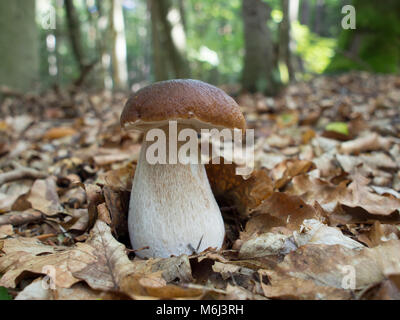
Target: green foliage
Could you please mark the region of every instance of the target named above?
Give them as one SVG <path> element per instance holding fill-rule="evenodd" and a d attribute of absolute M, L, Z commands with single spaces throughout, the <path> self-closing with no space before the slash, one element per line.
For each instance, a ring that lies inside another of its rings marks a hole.
<path fill-rule="evenodd" d="M 330 131 L 336 132 L 344 135 L 348 135 L 349 133 L 349 129 L 347 123 L 341 122 L 331 122 L 333 123 L 329 123 L 325 128 L 325 130 Z"/>
<path fill-rule="evenodd" d="M 400 1 L 396 0 L 377 1 L 373 0 L 308 0 L 309 14 L 305 25 L 298 22 L 292 24 L 295 43 L 295 54 L 301 59 L 306 78 L 314 74 L 351 70 L 355 69 L 389 73 L 400 72 Z M 191 76 L 215 84 L 240 82 L 243 65 L 244 48 L 242 12 L 242 0 L 183 0 L 186 26 L 187 55 L 192 72 Z M 41 82 L 44 87 L 56 82 L 61 85 L 69 84 L 80 76 L 80 72 L 73 55 L 68 33 L 65 11 L 59 1 L 51 0 L 51 4 L 57 9 L 57 30 L 44 30 L 39 22 L 41 54 Z M 129 79 L 132 85 L 153 81 L 152 71 L 151 24 L 146 0 L 124 0 L 124 9 Z M 88 64 L 101 57 L 99 37 L 105 45 L 110 45 L 110 41 L 100 28 L 99 18 L 100 16 L 99 3 L 102 10 L 103 18 L 109 15 L 110 1 L 97 1 L 75 0 L 74 4 L 81 23 L 82 44 Z M 281 0 L 264 0 L 271 10 L 271 18 L 268 22 L 276 53 L 279 40 L 279 24 L 282 18 Z M 341 10 L 342 6 L 353 2 L 357 15 L 357 30 L 342 30 L 340 24 L 343 17 Z M 277 61 L 279 67 L 273 76 L 284 82 L 288 79 L 287 70 L 285 63 Z M 89 83 L 99 87 L 101 67 L 99 63 L 89 77 Z M 49 76 L 49 58 L 57 58 L 58 75 Z M 56 47 L 52 54 L 45 43 L 49 36 L 56 36 Z M 322 23 L 316 31 L 317 7 L 323 2 Z M 304 7 L 300 0 L 299 15 L 300 20 Z M 38 16 L 42 14 L 44 9 L 38 4 Z M 178 8 L 178 0 L 173 0 L 174 7 Z M 294 67 L 300 67 L 298 62 Z M 36 1 L 39 4 L 45 1 Z"/>
<path fill-rule="evenodd" d="M 297 48 L 296 47 L 297 52 L 301 57 L 303 59 L 306 71 L 309 72 L 319 74 L 323 72 L 329 64 L 331 59 L 334 54 L 334 49 L 336 45 L 336 40 L 332 38 L 328 38 L 322 37 L 310 31 L 310 30 L 307 26 L 297 23 L 293 23 L 293 32 L 295 40 L 296 40 Z"/>
<path fill-rule="evenodd" d="M 79 76 L 79 69 L 75 61 L 68 36 L 68 31 L 65 19 L 65 11 L 63 7 L 57 4 L 57 1 L 53 0 L 50 2 L 56 10 L 56 30 L 45 30 L 40 24 L 40 19 L 37 19 L 39 32 L 40 32 L 40 73 L 41 85 L 44 87 L 50 86 L 56 82 L 61 85 L 65 85 L 69 84 Z M 49 74 L 50 63 L 49 65 L 50 54 L 48 46 L 48 41 L 53 35 L 56 39 L 55 47 L 52 53 L 57 60 L 57 75 L 53 76 Z M 46 14 L 47 7 L 43 5 L 43 1 L 37 1 L 37 9 L 39 17 Z M 75 2 L 78 5 L 77 12 L 81 14 L 81 1 Z M 84 37 L 83 42 L 86 51 L 86 40 Z"/>
<path fill-rule="evenodd" d="M 12 298 L 10 294 L 9 296 L 8 290 L 5 288 L 0 286 L 0 300 L 12 300 Z"/>
<path fill-rule="evenodd" d="M 353 3 L 356 10 L 356 30 L 343 30 L 339 39 L 338 49 L 334 59 L 328 69 L 329 72 L 338 71 L 345 71 L 355 69 L 386 73 L 395 73 L 400 71 L 400 2 L 396 0 L 379 1 L 371 0 L 354 0 Z"/>
<path fill-rule="evenodd" d="M 241 17 L 241 0 L 232 0 L 228 1 L 218 0 L 206 0 L 202 1 L 190 0 L 188 3 L 186 12 L 188 21 L 187 36 L 188 51 L 193 77 L 204 79 L 212 83 L 223 82 L 230 82 L 239 81 L 241 71 L 244 52 L 243 45 L 243 25 Z"/>
<path fill-rule="evenodd" d="M 130 1 L 130 7 L 125 6 L 124 8 L 127 55 L 128 70 L 130 70 L 130 74 L 129 76 L 132 84 L 144 81 L 151 79 L 150 68 L 148 67 L 151 63 L 151 29 L 149 23 L 149 15 L 147 8 L 146 1 L 139 0 L 141 1 Z"/>

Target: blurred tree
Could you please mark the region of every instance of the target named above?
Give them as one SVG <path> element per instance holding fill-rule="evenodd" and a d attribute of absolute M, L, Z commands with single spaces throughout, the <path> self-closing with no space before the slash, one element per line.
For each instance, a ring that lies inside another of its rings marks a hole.
<path fill-rule="evenodd" d="M 128 86 L 128 78 L 127 59 L 126 61 L 127 53 L 126 45 L 125 28 L 124 17 L 123 13 L 122 0 L 111 0 L 110 21 L 110 26 L 112 37 L 112 56 L 113 78 L 114 87 L 120 89 L 126 89 Z"/>
<path fill-rule="evenodd" d="M 241 77 L 244 53 L 243 19 L 241 17 L 242 0 L 232 0 L 228 1 L 218 0 L 202 0 L 204 1 L 193 0 L 185 1 L 186 11 L 188 53 L 190 60 L 191 72 L 192 76 L 214 84 L 230 84 L 237 87 Z"/>
<path fill-rule="evenodd" d="M 77 64 L 81 73 L 83 74 L 86 63 L 82 46 L 82 40 L 81 33 L 80 22 L 75 9 L 74 5 L 73 0 L 64 0 L 68 29 L 69 36 L 72 48 L 73 53 Z"/>
<path fill-rule="evenodd" d="M 302 0 L 301 3 L 301 7 L 300 11 L 301 11 L 300 19 L 300 23 L 308 26 L 310 23 L 311 13 L 311 9 L 310 0 Z"/>
<path fill-rule="evenodd" d="M 186 36 L 181 15 L 183 8 L 182 6 L 178 7 L 174 3 L 169 0 L 148 0 L 149 9 L 151 16 L 153 55 L 153 65 L 155 78 L 157 81 L 172 78 L 186 78 L 190 76 L 189 66 L 186 57 Z"/>
<path fill-rule="evenodd" d="M 0 85 L 5 85 L 19 89 L 27 89 L 32 88 L 39 75 L 39 53 L 38 30 L 35 19 L 35 1 L 29 0 L 14 0 L 12 1 L 0 1 L 0 48 L 0 59 L 1 63 L 0 74 Z"/>
<path fill-rule="evenodd" d="M 244 35 L 245 49 L 244 64 L 242 78 L 242 83 L 243 89 L 253 92 L 259 91 L 269 94 L 274 94 L 277 90 L 277 82 L 274 76 L 274 72 L 276 68 L 274 61 L 274 51 L 272 37 L 271 33 L 267 25 L 270 15 L 271 8 L 266 3 L 261 0 L 242 0 L 242 10 L 244 25 Z"/>
<path fill-rule="evenodd" d="M 280 24 L 279 41 L 279 56 L 284 62 L 287 68 L 289 79 L 289 81 L 295 81 L 295 72 L 292 54 L 291 49 L 293 40 L 291 34 L 291 26 L 292 20 L 298 18 L 291 15 L 290 4 L 291 3 L 293 8 L 293 1 L 287 0 L 281 0 L 281 6 L 283 14 L 283 18 Z M 298 2 L 296 0 L 297 4 L 298 6 Z"/>
<path fill-rule="evenodd" d="M 126 25 L 125 28 L 127 47 L 127 59 L 130 83 L 135 91 L 153 79 L 152 71 L 152 47 L 151 26 L 150 11 L 149 13 L 147 2 L 143 0 L 126 0 L 124 3 L 124 13 Z"/>
<path fill-rule="evenodd" d="M 109 24 L 110 14 L 107 13 L 111 11 L 111 3 L 107 1 L 96 0 L 95 5 L 95 11 L 96 13 L 94 23 L 96 31 L 96 50 L 99 56 L 101 62 L 100 71 L 100 75 L 101 81 L 105 89 L 112 89 L 113 83 L 112 77 L 110 69 L 111 63 L 111 54 L 110 56 L 111 40 L 112 36 L 110 31 Z"/>
<path fill-rule="evenodd" d="M 342 30 L 335 56 L 327 70 L 330 71 L 344 71 L 354 69 L 365 70 L 375 72 L 394 73 L 400 71 L 400 1 L 396 0 L 387 0 L 383 1 L 369 0 L 353 0 L 353 5 L 356 11 L 356 29 Z"/>
<path fill-rule="evenodd" d="M 66 17 L 68 28 L 68 33 L 74 56 L 80 72 L 79 77 L 75 79 L 74 84 L 78 86 L 82 85 L 89 73 L 97 63 L 98 59 L 97 56 L 93 61 L 89 62 L 84 49 L 82 37 L 81 32 L 81 24 L 73 2 L 73 0 L 64 0 Z"/>
<path fill-rule="evenodd" d="M 314 26 L 313 25 L 312 31 L 320 35 L 323 35 L 324 24 L 325 8 L 325 1 L 323 0 L 317 0 L 316 3 L 315 9 L 315 13 Z"/>

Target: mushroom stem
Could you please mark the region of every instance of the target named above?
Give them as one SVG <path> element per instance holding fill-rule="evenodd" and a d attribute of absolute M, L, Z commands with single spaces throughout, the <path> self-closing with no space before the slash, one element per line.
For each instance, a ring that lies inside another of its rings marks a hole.
<path fill-rule="evenodd" d="M 198 248 L 198 251 L 202 251 L 209 247 L 221 248 L 225 233 L 224 225 L 220 210 L 213 195 L 203 164 L 149 164 L 146 158 L 146 150 L 152 142 L 143 141 L 142 147 L 133 182 L 129 211 L 128 223 L 131 243 L 134 250 L 145 247 L 150 248 L 136 252 L 138 256 L 143 258 L 156 257 L 168 257 L 172 255 L 191 254 L 194 248 Z"/>

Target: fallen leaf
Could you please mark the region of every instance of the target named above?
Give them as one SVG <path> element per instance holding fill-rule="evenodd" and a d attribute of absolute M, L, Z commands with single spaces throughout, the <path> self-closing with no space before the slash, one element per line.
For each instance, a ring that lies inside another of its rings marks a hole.
<path fill-rule="evenodd" d="M 77 132 L 74 128 L 68 127 L 55 127 L 57 128 L 52 128 L 47 131 L 46 132 L 43 136 L 43 139 L 53 140 L 62 138 L 70 136 L 77 134 Z"/>
<path fill-rule="evenodd" d="M 63 207 L 61 206 L 59 197 L 56 190 L 56 186 L 55 179 L 51 177 L 44 180 L 40 179 L 35 181 L 28 196 L 26 197 L 26 201 L 30 203 L 31 207 L 49 216 L 53 216 L 59 213 L 64 211 Z"/>
<path fill-rule="evenodd" d="M 388 150 L 392 144 L 390 140 L 386 138 L 382 137 L 375 133 L 369 133 L 362 137 L 358 138 L 354 140 L 343 142 L 340 147 L 340 152 L 347 154 L 356 154 L 364 151 L 381 150 Z"/>
<path fill-rule="evenodd" d="M 280 276 L 275 273 L 264 270 L 259 270 L 260 277 L 267 276 L 269 281 L 268 285 L 261 281 L 260 280 L 264 295 L 268 298 L 275 299 L 298 300 L 347 300 L 352 298 L 351 292 L 345 290 L 332 287 L 318 285 L 310 279 L 304 279 L 287 276 Z"/>
<path fill-rule="evenodd" d="M 265 170 L 255 170 L 248 179 L 245 179 L 241 176 L 236 174 L 235 170 L 236 168 L 234 164 L 222 164 L 212 164 L 206 165 L 207 175 L 214 194 L 216 198 L 229 204 L 236 206 L 238 210 L 242 215 L 246 216 L 262 203 L 262 201 L 270 196 L 272 192 L 272 182 Z"/>

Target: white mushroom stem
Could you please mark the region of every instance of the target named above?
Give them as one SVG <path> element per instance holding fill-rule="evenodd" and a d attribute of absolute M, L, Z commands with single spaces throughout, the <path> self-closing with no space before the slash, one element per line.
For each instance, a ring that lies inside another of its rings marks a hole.
<path fill-rule="evenodd" d="M 140 257 L 168 257 L 172 255 L 191 254 L 193 250 L 202 251 L 209 247 L 221 248 L 225 233 L 224 225 L 220 210 L 212 193 L 205 169 L 204 164 L 149 164 L 146 159 L 146 150 L 152 142 L 144 141 L 142 147 L 138 164 L 135 173 L 130 201 L 128 224 L 131 243 L 134 250 L 138 250 L 136 254 Z"/>

